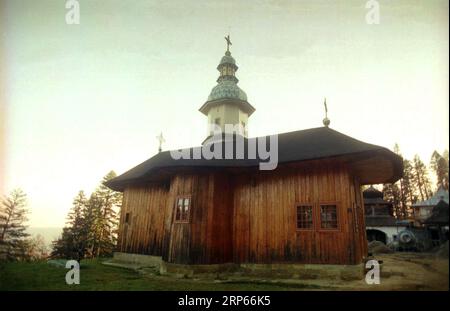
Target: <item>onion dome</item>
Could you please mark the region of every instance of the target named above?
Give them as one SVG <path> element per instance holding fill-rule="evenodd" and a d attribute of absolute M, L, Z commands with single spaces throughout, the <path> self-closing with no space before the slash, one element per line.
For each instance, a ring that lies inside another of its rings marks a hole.
<path fill-rule="evenodd" d="M 231 55 L 230 51 L 227 50 L 225 54 L 222 58 L 216 69 L 221 73 L 217 80 L 217 84 L 212 90 L 208 98 L 208 101 L 211 101 L 223 99 L 236 99 L 244 101 L 247 101 L 247 96 L 245 92 L 237 86 L 238 80 L 235 75 L 238 68 L 235 60 Z"/>
<path fill-rule="evenodd" d="M 232 56 L 229 47 L 231 44 L 228 37 L 226 37 L 227 43 L 227 50 L 221 60 L 217 67 L 220 74 L 217 80 L 217 84 L 211 91 L 206 102 L 199 110 L 207 116 L 209 109 L 213 106 L 224 102 L 225 101 L 231 101 L 235 104 L 239 105 L 241 109 L 250 115 L 255 111 L 255 108 L 250 105 L 247 101 L 247 95 L 237 84 L 239 81 L 235 75 L 238 68 L 235 60 Z"/>

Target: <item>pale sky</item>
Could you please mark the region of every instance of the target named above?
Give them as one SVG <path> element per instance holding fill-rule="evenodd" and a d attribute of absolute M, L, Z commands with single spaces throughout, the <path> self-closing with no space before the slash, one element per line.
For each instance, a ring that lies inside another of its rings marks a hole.
<path fill-rule="evenodd" d="M 154 155 L 159 147 L 155 137 L 162 131 L 167 141 L 163 146 L 165 150 L 200 144 L 206 134 L 207 119 L 198 110 L 206 100 L 219 74 L 216 68 L 226 48 L 224 37 L 229 31 L 233 43 L 231 51 L 238 64 L 239 84 L 256 110 L 249 120 L 249 136 L 258 136 L 323 126 L 323 97 L 327 97 L 331 128 L 358 139 L 390 148 L 397 142 L 407 159 L 418 153 L 427 164 L 433 151 L 449 149 L 448 0 L 380 0 L 380 25 L 367 25 L 365 0 L 319 1 L 197 1 L 79 0 L 81 7 L 80 25 L 66 25 L 65 0 L 0 0 L 0 76 L 3 91 L 0 95 L 0 122 L 5 122 L 6 144 L 0 152 L 4 162 L 0 169 L 0 193 L 20 186 L 29 196 L 30 226 L 62 226 L 73 199 L 81 188 L 90 193 L 111 168 L 120 174 Z"/>

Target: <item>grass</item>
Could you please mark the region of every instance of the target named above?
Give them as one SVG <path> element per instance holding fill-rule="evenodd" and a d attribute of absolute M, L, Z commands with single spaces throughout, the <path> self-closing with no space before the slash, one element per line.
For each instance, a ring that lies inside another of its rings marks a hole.
<path fill-rule="evenodd" d="M 68 270 L 63 267 L 59 267 L 43 262 L 14 262 L 0 263 L 0 291 L 22 290 L 53 290 L 62 291 L 83 290 L 88 291 L 105 290 L 118 291 L 131 290 L 135 291 L 160 290 L 166 290 L 170 291 L 177 290 L 183 291 L 188 290 L 237 290 L 241 291 L 250 290 L 260 291 L 269 290 L 296 290 L 308 288 L 310 286 L 301 284 L 291 285 L 263 284 L 248 282 L 218 283 L 209 281 L 198 281 L 187 279 L 177 279 L 165 277 L 144 277 L 136 271 L 102 265 L 99 260 L 87 260 L 82 262 L 80 278 L 80 285 L 67 285 L 65 281 L 65 276 Z"/>

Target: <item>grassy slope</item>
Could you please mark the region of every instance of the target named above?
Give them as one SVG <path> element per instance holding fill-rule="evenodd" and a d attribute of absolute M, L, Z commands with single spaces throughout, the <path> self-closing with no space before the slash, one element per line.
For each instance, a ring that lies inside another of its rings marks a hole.
<path fill-rule="evenodd" d="M 208 282 L 208 283 L 189 280 L 167 279 L 143 277 L 136 272 L 131 270 L 124 269 L 106 266 L 97 261 L 84 261 L 82 265 L 80 278 L 81 280 L 80 285 L 67 285 L 65 282 L 65 275 L 68 270 L 61 267 L 55 267 L 44 262 L 26 263 L 8 263 L 0 265 L 0 291 L 9 290 L 293 290 L 301 288 L 283 286 L 246 283 L 221 284 Z"/>

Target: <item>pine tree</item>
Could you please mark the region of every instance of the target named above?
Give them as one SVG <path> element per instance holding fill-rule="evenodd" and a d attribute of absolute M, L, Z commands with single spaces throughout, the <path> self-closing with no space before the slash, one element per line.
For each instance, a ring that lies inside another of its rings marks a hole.
<path fill-rule="evenodd" d="M 103 225 L 102 214 L 102 203 L 96 193 L 93 193 L 90 197 L 87 203 L 85 212 L 84 216 L 87 233 L 86 241 L 87 243 L 87 255 L 89 258 L 93 258 L 97 256 L 100 243 L 100 238 Z"/>
<path fill-rule="evenodd" d="M 400 190 L 396 182 L 391 184 L 383 184 L 383 189 L 384 199 L 392 204 L 394 211 L 395 217 L 399 219 L 403 219 L 403 215 L 401 207 L 401 197 Z"/>
<path fill-rule="evenodd" d="M 69 213 L 67 219 L 67 225 L 63 230 L 61 238 L 54 242 L 52 255 L 58 257 L 73 258 L 79 260 L 83 258 L 91 258 L 111 255 L 115 248 L 117 241 L 118 219 L 118 213 L 122 200 L 122 194 L 111 190 L 104 185 L 105 182 L 115 177 L 115 173 L 111 170 L 103 179 L 99 187 L 87 198 L 81 190 L 74 200 L 72 208 Z"/>
<path fill-rule="evenodd" d="M 436 151 L 433 152 L 431 160 L 430 165 L 436 176 L 437 180 L 437 184 L 438 188 L 441 187 L 448 191 L 449 187 L 449 167 L 448 150 L 445 150 L 443 154 L 444 155 L 441 155 Z"/>
<path fill-rule="evenodd" d="M 66 226 L 63 230 L 61 237 L 57 240 L 53 242 L 53 246 L 52 257 L 57 257 L 70 259 L 81 260 L 86 257 L 87 243 L 87 238 L 89 231 L 87 224 L 86 226 L 85 215 L 87 200 L 83 191 L 80 191 L 75 198 L 71 209 L 68 215 Z"/>
<path fill-rule="evenodd" d="M 16 189 L 11 192 L 9 196 L 3 198 L 0 205 L 0 244 L 6 244 L 10 250 L 9 259 L 19 259 L 24 252 L 25 240 L 29 235 L 25 232 L 27 227 L 24 223 L 28 220 L 27 217 L 28 211 L 26 208 L 26 195 L 21 189 Z M 19 253 L 19 256 L 15 255 Z"/>
<path fill-rule="evenodd" d="M 66 224 L 70 227 L 74 228 L 82 226 L 83 220 L 83 214 L 87 203 L 87 199 L 84 193 L 85 192 L 81 190 L 74 199 L 72 207 L 68 214 Z"/>
<path fill-rule="evenodd" d="M 412 167 L 410 161 L 404 158 L 403 157 L 400 151 L 399 145 L 395 143 L 394 150 L 395 153 L 403 158 L 403 177 L 396 183 L 386 189 L 390 194 L 395 213 L 397 218 L 401 219 L 405 219 L 409 217 L 411 203 L 416 200 L 414 195 L 415 191 L 414 183 L 412 181 L 413 176 Z"/>
<path fill-rule="evenodd" d="M 73 245 L 74 253 L 79 260 L 85 257 L 87 246 L 87 238 L 89 231 L 89 229 L 86 224 L 85 212 L 87 207 L 87 199 L 83 191 L 80 191 L 75 198 L 73 203 L 73 207 L 67 218 L 68 224 L 70 228 L 70 232 Z"/>
<path fill-rule="evenodd" d="M 100 213 L 96 223 L 98 231 L 98 246 L 95 255 L 97 256 L 109 256 L 113 252 L 117 242 L 117 233 L 119 220 L 118 217 L 118 211 L 120 208 L 122 200 L 122 193 L 114 191 L 105 186 L 106 182 L 116 177 L 116 173 L 114 171 L 110 171 L 102 180 L 101 185 L 95 190 L 96 199 L 100 201 L 101 209 L 96 211 Z"/>
<path fill-rule="evenodd" d="M 403 217 L 407 218 L 411 213 L 411 208 L 410 210 L 411 205 L 417 201 L 416 188 L 413 181 L 414 179 L 414 174 L 412 165 L 410 161 L 404 158 L 403 163 L 403 176 L 400 181 L 402 185 L 402 191 L 401 195 L 402 209 Z"/>
<path fill-rule="evenodd" d="M 67 227 L 64 227 L 60 238 L 53 242 L 52 250 L 51 255 L 52 258 L 56 258 L 73 259 L 79 261 L 85 257 L 81 256 L 78 248 L 74 239 L 74 236 L 71 231 L 71 228 Z"/>
<path fill-rule="evenodd" d="M 414 175 L 413 181 L 415 185 L 417 188 L 419 194 L 422 201 L 428 199 L 431 195 L 431 186 L 430 181 L 428 175 L 427 168 L 418 155 L 415 155 L 413 159 L 413 177 Z"/>

